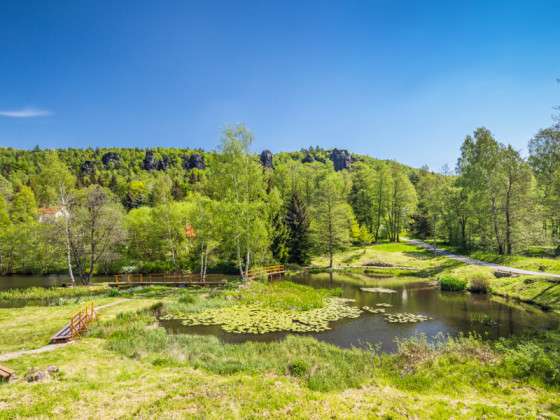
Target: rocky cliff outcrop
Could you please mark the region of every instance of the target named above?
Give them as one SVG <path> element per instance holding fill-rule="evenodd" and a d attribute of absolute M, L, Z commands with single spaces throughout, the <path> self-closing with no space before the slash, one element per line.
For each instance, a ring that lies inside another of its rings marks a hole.
<path fill-rule="evenodd" d="M 352 158 L 350 154 L 347 150 L 343 150 L 333 149 L 330 154 L 330 158 L 333 162 L 335 171 L 340 171 L 349 168 L 352 162 Z"/>
<path fill-rule="evenodd" d="M 184 156 L 183 159 L 183 167 L 188 170 L 191 169 L 198 169 L 202 170 L 206 168 L 206 166 L 205 161 L 203 156 L 195 153 L 189 156 Z"/>
<path fill-rule="evenodd" d="M 107 168 L 112 165 L 115 166 L 119 164 L 121 159 L 119 154 L 115 152 L 106 152 L 102 157 L 102 162 L 106 169 Z"/>
<path fill-rule="evenodd" d="M 260 155 L 260 161 L 263 167 L 268 168 L 273 168 L 273 155 L 271 151 L 269 150 L 263 150 Z"/>

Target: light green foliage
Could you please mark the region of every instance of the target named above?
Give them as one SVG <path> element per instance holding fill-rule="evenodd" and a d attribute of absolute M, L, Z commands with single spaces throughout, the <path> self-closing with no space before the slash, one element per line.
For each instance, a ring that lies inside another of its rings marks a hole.
<path fill-rule="evenodd" d="M 544 208 L 546 228 L 547 236 L 555 243 L 560 251 L 560 167 L 558 163 L 560 160 L 560 125 L 556 126 L 539 131 L 535 137 L 529 141 L 529 162 L 534 171 L 539 182 L 540 200 Z"/>
<path fill-rule="evenodd" d="M 208 188 L 210 196 L 220 202 L 221 217 L 223 221 L 221 238 L 224 251 L 234 257 L 240 272 L 245 279 L 252 264 L 258 263 L 267 257 L 269 241 L 266 220 L 263 216 L 266 212 L 263 200 L 266 193 L 263 172 L 255 157 L 249 154 L 249 148 L 253 140 L 252 134 L 241 125 L 227 128 L 222 139 L 221 152 L 217 157 L 217 163 L 212 169 L 209 179 Z"/>
<path fill-rule="evenodd" d="M 461 157 L 459 161 L 459 177 L 458 182 L 472 198 L 471 203 L 476 232 L 482 245 L 488 247 L 492 244 L 500 254 L 511 254 L 516 246 L 521 245 L 526 238 L 536 227 L 529 216 L 530 212 L 536 210 L 531 208 L 534 196 L 534 187 L 532 174 L 528 165 L 512 147 L 499 144 L 493 137 L 489 130 L 482 128 L 475 130 L 474 138 L 468 136 L 463 144 Z"/>
<path fill-rule="evenodd" d="M 16 223 L 32 223 L 37 219 L 38 213 L 36 200 L 33 191 L 28 186 L 22 185 L 14 196 L 11 207 L 11 219 Z"/>
<path fill-rule="evenodd" d="M 60 201 L 61 193 L 65 193 L 69 192 L 75 187 L 76 179 L 74 175 L 70 172 L 68 168 L 59 158 L 56 152 L 48 152 L 43 163 L 42 162 L 40 171 L 34 179 L 34 186 L 39 204 L 43 207 L 47 207 L 56 205 L 60 205 Z"/>
<path fill-rule="evenodd" d="M 389 198 L 386 215 L 386 227 L 389 240 L 399 242 L 401 233 L 408 224 L 410 218 L 415 210 L 417 202 L 417 196 L 414 187 L 404 172 L 396 167 L 392 167 L 391 177 L 389 185 Z"/>
<path fill-rule="evenodd" d="M 454 276 L 450 274 L 445 274 L 438 278 L 440 285 L 441 289 L 445 291 L 462 291 L 466 289 L 467 285 L 467 281 L 461 278 Z"/>
<path fill-rule="evenodd" d="M 7 203 L 5 199 L 1 194 L 0 197 L 0 228 L 5 228 L 9 223 L 10 225 L 10 218 Z"/>
<path fill-rule="evenodd" d="M 136 208 L 148 203 L 148 190 L 144 182 L 140 180 L 134 180 L 128 183 L 127 194 L 127 206 L 131 208 Z"/>
<path fill-rule="evenodd" d="M 344 200 L 344 185 L 343 178 L 337 173 L 331 173 L 324 178 L 320 183 L 314 201 L 314 211 L 311 225 L 315 247 L 320 252 L 329 254 L 329 267 L 333 267 L 333 256 L 335 252 L 348 246 L 350 241 L 350 233 L 352 216 L 351 209 Z"/>

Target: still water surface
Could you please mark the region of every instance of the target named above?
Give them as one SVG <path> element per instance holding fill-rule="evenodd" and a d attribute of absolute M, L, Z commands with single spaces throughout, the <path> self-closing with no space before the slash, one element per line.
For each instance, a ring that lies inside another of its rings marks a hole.
<path fill-rule="evenodd" d="M 552 313 L 543 311 L 528 305 L 517 304 L 485 295 L 441 291 L 433 281 L 416 278 L 373 278 L 363 274 L 330 274 L 323 273 L 288 277 L 291 281 L 320 288 L 340 287 L 345 298 L 354 299 L 353 305 L 375 307 L 375 303 L 387 303 L 392 305 L 386 312 L 405 312 L 426 315 L 434 319 L 419 323 L 394 324 L 386 322 L 382 314 L 372 314 L 365 312 L 358 318 L 341 320 L 330 324 L 331 330 L 325 332 L 304 334 L 341 347 L 367 347 L 372 344 L 380 344 L 382 351 L 391 352 L 396 350 L 396 339 L 403 339 L 419 334 L 424 334 L 429 338 L 440 334 L 456 336 L 461 333 L 476 332 L 484 337 L 492 339 L 539 330 L 556 329 L 560 327 L 560 317 Z M 160 322 L 170 333 L 213 335 L 228 343 L 238 343 L 248 341 L 268 341 L 282 340 L 288 333 L 252 334 L 236 334 L 224 332 L 219 326 L 182 326 L 181 321 L 172 320 Z M 392 289 L 397 293 L 364 292 L 359 287 L 380 287 Z"/>
<path fill-rule="evenodd" d="M 22 289 L 34 287 L 49 287 L 69 285 L 70 283 L 70 279 L 68 275 L 48 275 L 44 276 L 38 275 L 20 275 L 0 276 L 0 290 L 17 289 Z M 92 279 L 94 283 L 113 281 L 113 276 L 97 276 Z"/>

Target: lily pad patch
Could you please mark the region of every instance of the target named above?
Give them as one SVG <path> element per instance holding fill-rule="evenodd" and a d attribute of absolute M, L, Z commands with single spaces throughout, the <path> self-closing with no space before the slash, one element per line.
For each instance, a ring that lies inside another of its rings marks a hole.
<path fill-rule="evenodd" d="M 207 326 L 216 325 L 221 327 L 224 331 L 234 333 L 263 334 L 282 331 L 289 332 L 319 332 L 329 330 L 329 323 L 335 321 L 346 318 L 358 318 L 362 312 L 359 308 L 347 304 L 348 299 L 332 298 L 327 298 L 325 307 L 306 311 L 280 310 L 274 310 L 258 304 L 246 305 L 236 305 L 224 308 L 210 309 L 199 313 L 189 314 L 170 314 L 163 317 L 165 319 L 181 319 L 184 326 Z"/>

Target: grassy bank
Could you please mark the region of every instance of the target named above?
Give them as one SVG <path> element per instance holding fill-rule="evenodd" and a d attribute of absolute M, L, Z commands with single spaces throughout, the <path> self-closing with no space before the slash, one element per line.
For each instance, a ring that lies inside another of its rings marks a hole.
<path fill-rule="evenodd" d="M 63 305 L 69 303 L 76 303 L 84 299 L 89 299 L 93 297 L 108 296 L 111 294 L 111 290 L 105 285 L 93 285 L 91 286 L 63 287 L 54 287 L 50 288 L 36 287 L 24 289 L 13 289 L 0 291 L 0 307 L 40 306 L 46 306 Z"/>
<path fill-rule="evenodd" d="M 445 288 L 449 285 L 449 290 L 464 290 L 473 287 L 478 293 L 487 291 L 502 296 L 533 304 L 560 312 L 560 283 L 556 280 L 538 276 L 527 276 L 496 278 L 493 274 L 493 270 L 489 268 L 468 265 L 442 256 L 435 256 L 427 250 L 405 243 L 398 244 L 381 244 L 359 248 L 353 248 L 337 254 L 334 259 L 337 269 L 349 270 L 353 267 L 362 267 L 354 275 L 359 283 L 366 280 L 367 274 L 364 270 L 370 270 L 374 274 L 381 274 L 395 276 L 408 276 L 412 275 L 437 279 L 443 283 Z M 513 267 L 535 270 L 540 258 L 515 256 L 492 260 L 503 265 L 512 262 Z M 326 258 L 317 258 L 313 260 L 313 267 L 324 267 Z M 559 261 L 551 258 L 545 258 L 552 270 Z M 471 253 L 472 257 L 484 256 Z M 384 264 L 385 268 L 375 267 Z M 490 261 L 490 257 L 484 260 Z"/>
<path fill-rule="evenodd" d="M 308 338 L 292 336 L 282 342 L 223 345 L 216 338 L 167 334 L 157 323 L 152 311 L 129 312 L 99 323 L 89 336 L 56 352 L 17 359 L 7 363 L 21 375 L 31 368 L 41 369 L 55 364 L 61 371 L 46 381 L 31 384 L 21 380 L 0 387 L 0 418 L 35 416 L 79 417 L 85 415 L 96 418 L 117 417 L 144 417 L 173 418 L 182 417 L 229 418 L 270 417 L 323 418 L 328 417 L 373 418 L 384 417 L 457 418 L 552 417 L 560 415 L 558 396 L 560 380 L 558 347 L 560 342 L 559 334 L 549 334 L 521 341 L 503 340 L 491 345 L 470 336 L 430 345 L 421 337 L 401 343 L 398 354 L 389 356 L 374 351 L 345 350 Z M 198 308 L 207 307 L 203 302 L 223 298 L 198 295 L 192 305 Z"/>
<path fill-rule="evenodd" d="M 313 288 L 287 282 L 259 283 L 253 282 L 237 288 L 219 290 L 154 287 L 140 288 L 103 295 L 83 295 L 99 304 L 121 301 L 118 305 L 106 308 L 85 338 L 53 352 L 22 357 L 3 363 L 16 371 L 20 379 L 0 386 L 0 418 L 36 417 L 149 418 L 341 418 L 555 418 L 560 416 L 560 333 L 556 331 L 536 336 L 506 339 L 490 342 L 475 337 L 443 338 L 431 344 L 422 336 L 401 342 L 395 355 L 381 354 L 374 345 L 368 350 L 339 348 L 312 338 L 292 335 L 279 342 L 247 342 L 240 344 L 224 344 L 214 336 L 172 335 L 159 325 L 158 318 L 169 314 L 186 318 L 203 314 L 235 314 L 254 307 L 273 316 L 295 315 L 324 310 L 340 291 Z M 350 250 L 337 256 L 338 261 L 353 258 L 347 267 L 375 259 L 394 266 L 365 272 L 350 272 L 349 281 L 362 284 L 401 265 L 426 277 L 451 276 L 465 280 L 466 288 L 479 268 L 467 266 L 406 245 L 382 245 L 365 249 Z M 0 329 L 11 337 L 0 342 L 0 352 L 42 345 L 49 334 L 37 335 L 37 326 L 57 328 L 82 304 L 66 301 L 60 306 L 30 306 L 0 309 Z M 550 284 L 530 278 L 491 278 L 490 290 L 544 299 Z M 59 372 L 39 383 L 28 383 L 22 378 L 29 369 L 44 369 L 51 365 L 58 366 Z M 397 277 L 387 282 L 407 281 L 406 277 Z M 317 277 L 328 282 L 329 272 Z"/>
<path fill-rule="evenodd" d="M 560 274 L 560 257 L 554 255 L 554 248 L 549 248 L 535 247 L 517 255 L 502 255 L 492 252 L 480 250 L 467 250 L 458 248 L 438 241 L 437 246 L 441 248 L 457 254 L 464 255 L 483 261 L 525 270 L 546 272 L 547 273 Z"/>

